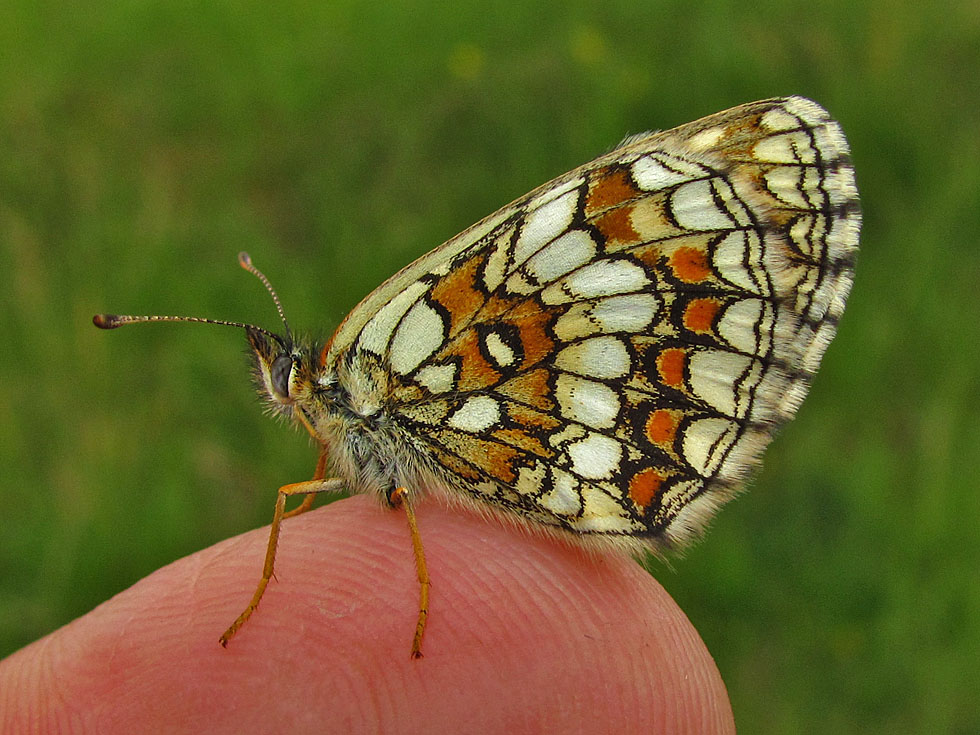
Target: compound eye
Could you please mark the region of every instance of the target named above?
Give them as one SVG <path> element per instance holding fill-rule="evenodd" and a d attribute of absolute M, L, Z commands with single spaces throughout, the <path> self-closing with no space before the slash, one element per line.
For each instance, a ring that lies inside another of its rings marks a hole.
<path fill-rule="evenodd" d="M 275 392 L 281 399 L 289 399 L 289 385 L 293 364 L 291 356 L 287 355 L 279 355 L 273 362 L 270 368 L 270 375 L 272 387 Z"/>

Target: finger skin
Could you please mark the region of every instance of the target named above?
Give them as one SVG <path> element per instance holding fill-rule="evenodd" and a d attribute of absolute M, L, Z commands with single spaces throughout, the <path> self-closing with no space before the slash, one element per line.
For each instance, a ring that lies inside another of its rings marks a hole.
<path fill-rule="evenodd" d="M 217 639 L 248 601 L 262 567 L 267 528 L 247 533 L 166 566 L 72 623 L 0 662 L 0 732 L 453 733 L 732 733 L 735 728 L 726 692 L 715 664 L 691 624 L 656 581 L 631 559 L 614 554 L 600 556 L 432 501 L 418 503 L 417 514 L 433 583 L 423 659 L 411 659 L 409 651 L 417 613 L 418 589 L 405 513 L 384 509 L 373 499 L 361 495 L 285 521 L 275 575 L 256 613 L 224 650 Z"/>

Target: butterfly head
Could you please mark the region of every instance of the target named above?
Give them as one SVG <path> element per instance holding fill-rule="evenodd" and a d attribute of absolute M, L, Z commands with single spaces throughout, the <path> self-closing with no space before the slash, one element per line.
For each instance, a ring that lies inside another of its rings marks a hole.
<path fill-rule="evenodd" d="M 295 343 L 289 335 L 283 337 L 249 325 L 245 327 L 248 341 L 254 356 L 254 374 L 260 394 L 266 396 L 275 410 L 286 412 L 296 404 L 302 405 L 309 400 L 317 383 L 315 348 Z"/>

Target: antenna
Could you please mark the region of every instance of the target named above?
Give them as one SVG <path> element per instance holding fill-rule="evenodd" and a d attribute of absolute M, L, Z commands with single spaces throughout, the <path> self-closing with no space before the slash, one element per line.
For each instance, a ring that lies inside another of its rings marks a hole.
<path fill-rule="evenodd" d="M 155 315 L 144 315 L 140 316 L 132 315 L 96 314 L 92 320 L 94 325 L 101 329 L 114 329 L 127 324 L 162 322 L 185 322 L 232 326 L 261 333 L 281 344 L 282 340 L 279 336 L 267 330 L 257 326 L 241 322 L 198 317 Z M 287 341 L 291 341 L 291 333 L 278 296 L 265 275 L 254 266 L 249 255 L 244 251 L 238 254 L 239 265 L 260 279 L 272 297 L 285 328 Z"/>
<path fill-rule="evenodd" d="M 243 251 L 238 254 L 238 259 L 240 266 L 257 277 L 263 283 L 274 302 L 285 329 L 287 341 L 291 341 L 291 331 L 287 321 L 278 295 L 265 275 L 254 266 L 248 253 Z"/>

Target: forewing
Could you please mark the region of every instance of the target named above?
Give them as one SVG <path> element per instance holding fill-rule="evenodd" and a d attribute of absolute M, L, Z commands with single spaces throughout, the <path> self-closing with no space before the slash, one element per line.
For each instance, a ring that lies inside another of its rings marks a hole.
<path fill-rule="evenodd" d="M 374 354 L 390 375 L 387 411 L 413 441 L 446 485 L 529 518 L 581 533 L 623 535 L 668 545 L 696 533 L 719 505 L 735 493 L 776 429 L 795 413 L 841 316 L 851 283 L 860 223 L 857 192 L 845 139 L 838 125 L 815 102 L 793 97 L 747 104 L 666 132 L 632 137 L 614 151 L 531 192 L 401 271 L 355 308 L 332 340 L 330 360 L 360 352 Z"/>

